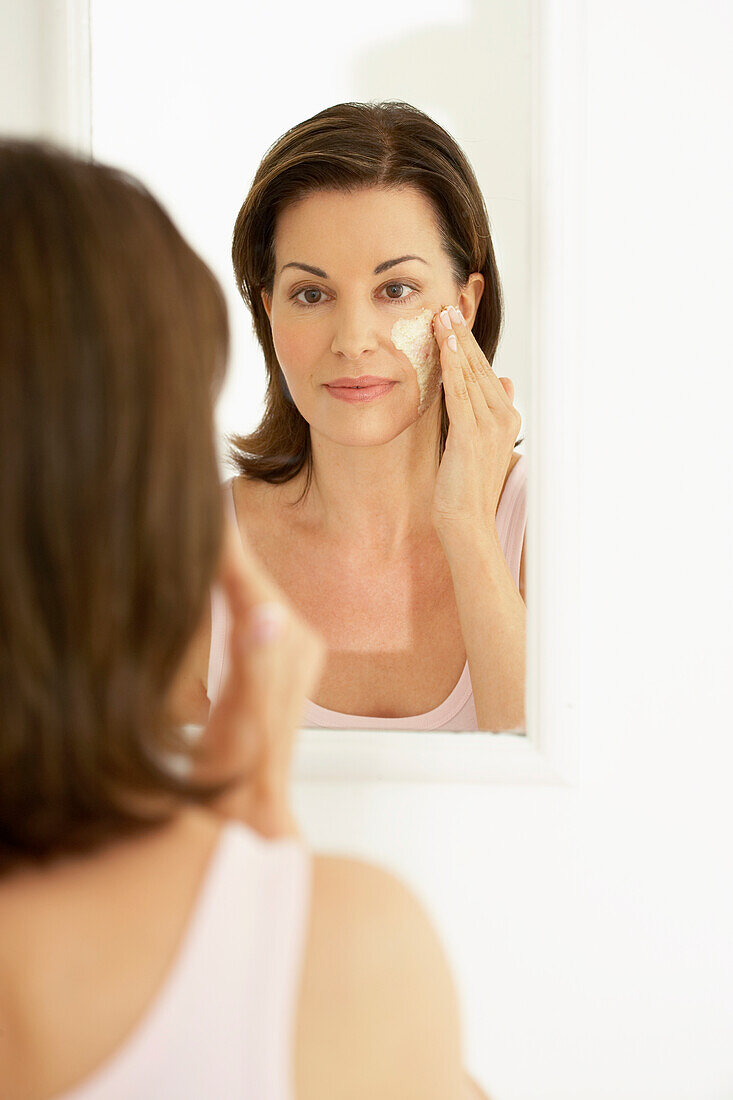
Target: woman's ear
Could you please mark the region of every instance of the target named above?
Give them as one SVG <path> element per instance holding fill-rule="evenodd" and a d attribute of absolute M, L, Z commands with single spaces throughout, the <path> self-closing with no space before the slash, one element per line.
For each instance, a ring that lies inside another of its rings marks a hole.
<path fill-rule="evenodd" d="M 460 294 L 457 304 L 466 321 L 467 327 L 472 328 L 485 286 L 484 276 L 480 273 L 474 271 L 469 277 Z"/>
<path fill-rule="evenodd" d="M 261 299 L 262 301 L 269 320 L 271 323 L 272 300 L 271 298 L 264 289 L 261 289 Z"/>

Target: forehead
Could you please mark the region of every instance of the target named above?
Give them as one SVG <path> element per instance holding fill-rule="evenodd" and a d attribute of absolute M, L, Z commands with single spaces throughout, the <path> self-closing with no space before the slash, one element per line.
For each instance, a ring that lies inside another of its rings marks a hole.
<path fill-rule="evenodd" d="M 285 209 L 278 217 L 275 229 L 275 253 L 278 272 L 282 264 L 294 261 L 317 265 L 330 273 L 340 266 L 366 266 L 371 270 L 383 261 L 403 255 L 416 254 L 433 263 L 442 254 L 440 233 L 435 212 L 429 200 L 416 188 L 387 189 L 369 188 L 353 192 L 321 191 L 311 194 Z"/>

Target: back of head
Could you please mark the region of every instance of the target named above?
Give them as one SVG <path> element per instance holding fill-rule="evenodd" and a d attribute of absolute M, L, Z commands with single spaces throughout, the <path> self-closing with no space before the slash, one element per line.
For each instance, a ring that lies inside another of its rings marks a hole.
<path fill-rule="evenodd" d="M 226 308 L 218 283 L 144 186 L 121 172 L 38 144 L 3 141 L 0 150 L 0 616 L 0 870 L 21 858 L 88 846 L 140 823 L 147 797 L 174 794 L 181 786 L 156 763 L 155 747 L 165 739 L 165 693 L 204 610 L 219 551 L 221 523 L 212 405 L 225 367 L 228 338 Z"/>

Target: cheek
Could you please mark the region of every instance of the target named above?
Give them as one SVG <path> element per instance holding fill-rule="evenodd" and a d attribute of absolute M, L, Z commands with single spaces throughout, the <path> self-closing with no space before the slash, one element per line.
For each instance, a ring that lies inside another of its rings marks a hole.
<path fill-rule="evenodd" d="M 296 375 L 306 372 L 317 356 L 319 343 L 317 335 L 306 326 L 274 320 L 272 327 L 273 342 L 278 360 L 284 372 L 289 376 Z"/>

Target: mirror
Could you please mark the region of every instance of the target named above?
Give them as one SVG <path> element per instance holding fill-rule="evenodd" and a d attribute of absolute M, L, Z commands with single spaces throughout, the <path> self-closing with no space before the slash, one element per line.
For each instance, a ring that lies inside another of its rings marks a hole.
<path fill-rule="evenodd" d="M 524 732 L 525 642 L 524 568 L 531 353 L 534 336 L 532 248 L 533 58 L 531 0 L 458 2 L 449 11 L 435 0 L 408 1 L 388 11 L 327 1 L 314 8 L 289 1 L 272 8 L 212 0 L 204 11 L 163 0 L 153 6 L 134 0 L 123 6 L 91 0 L 91 129 L 93 155 L 127 168 L 145 181 L 216 274 L 228 299 L 232 338 L 230 373 L 217 410 L 223 480 L 245 468 L 231 463 L 231 439 L 251 442 L 266 415 L 266 359 L 235 283 L 230 252 L 235 224 L 261 159 L 283 133 L 336 103 L 402 101 L 419 109 L 452 138 L 470 163 L 487 210 L 497 283 L 472 271 L 465 285 L 456 278 L 432 204 L 420 188 L 315 193 L 279 214 L 274 234 L 275 281 L 261 301 L 272 336 L 280 391 L 310 443 L 314 471 L 304 502 L 299 501 L 307 467 L 280 484 L 238 477 L 225 501 L 280 585 L 326 638 L 330 653 L 317 696 L 307 705 L 303 726 L 354 730 Z M 491 369 L 470 328 L 500 286 L 504 302 L 503 326 Z M 457 306 L 469 325 L 440 334 L 438 344 L 456 336 L 451 395 L 431 325 L 445 305 Z M 224 607 L 214 595 L 209 695 L 226 659 Z M 386 378 L 386 387 L 364 397 L 328 383 L 365 377 Z M 455 408 L 441 454 L 442 402 Z M 521 427 L 509 419 L 512 404 L 521 416 Z"/>

